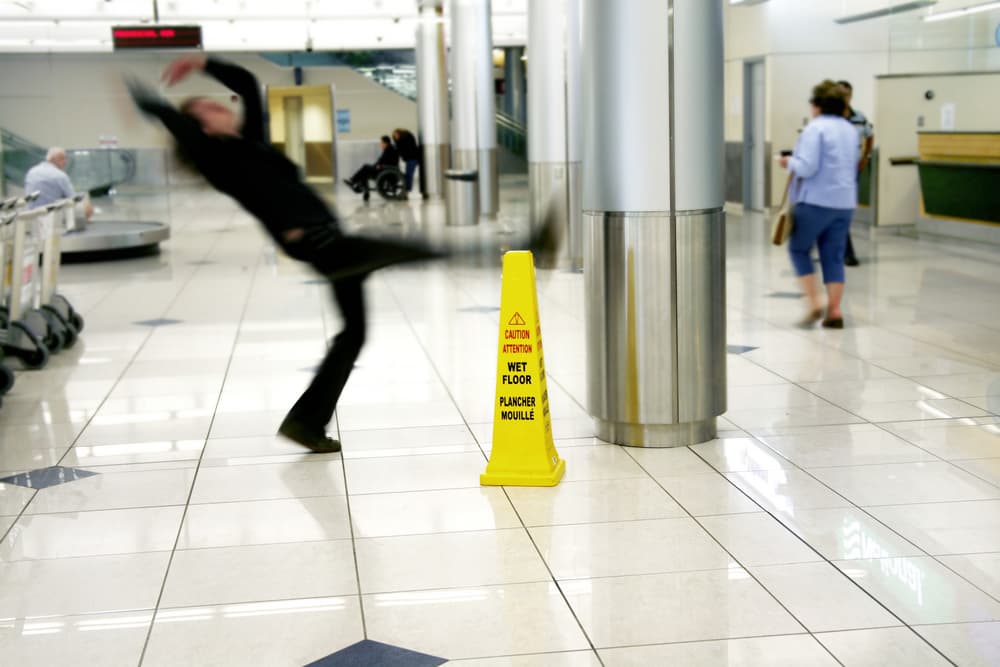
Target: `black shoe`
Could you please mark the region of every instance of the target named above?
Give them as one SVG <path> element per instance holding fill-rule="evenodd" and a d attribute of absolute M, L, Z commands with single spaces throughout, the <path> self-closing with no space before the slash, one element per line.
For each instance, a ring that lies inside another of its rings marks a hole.
<path fill-rule="evenodd" d="M 330 438 L 321 430 L 315 430 L 290 417 L 286 417 L 279 428 L 278 434 L 316 453 L 333 453 L 341 451 L 341 443 L 337 440 Z"/>
<path fill-rule="evenodd" d="M 844 329 L 844 322 L 842 317 L 840 318 L 836 318 L 826 319 L 821 323 L 824 328 L 835 329 Z"/>
<path fill-rule="evenodd" d="M 859 266 L 859 262 L 857 258 L 853 256 L 845 258 L 845 265 L 853 267 Z"/>

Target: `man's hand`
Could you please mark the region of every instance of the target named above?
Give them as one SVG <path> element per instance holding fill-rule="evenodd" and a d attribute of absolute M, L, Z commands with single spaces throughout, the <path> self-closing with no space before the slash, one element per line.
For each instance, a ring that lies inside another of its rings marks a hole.
<path fill-rule="evenodd" d="M 161 79 L 166 85 L 171 86 L 175 85 L 185 79 L 194 71 L 203 71 L 205 67 L 207 58 L 203 55 L 187 55 L 179 58 L 170 63 L 163 72 Z"/>

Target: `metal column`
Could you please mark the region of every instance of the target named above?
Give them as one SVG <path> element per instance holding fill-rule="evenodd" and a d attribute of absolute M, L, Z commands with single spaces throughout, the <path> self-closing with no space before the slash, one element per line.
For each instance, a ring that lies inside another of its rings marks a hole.
<path fill-rule="evenodd" d="M 452 98 L 452 166 L 457 169 L 476 169 L 479 173 L 479 191 L 481 214 L 486 217 L 495 217 L 499 207 L 499 187 L 496 148 L 495 90 L 492 55 L 491 0 L 451 0 L 451 48 Z"/>
<path fill-rule="evenodd" d="M 424 195 L 431 198 L 440 198 L 444 192 L 444 172 L 450 164 L 450 157 L 447 79 L 443 17 L 443 0 L 420 0 L 420 16 L 416 34 L 417 98 L 419 125 L 419 140 L 422 150 L 421 177 Z"/>
<path fill-rule="evenodd" d="M 504 112 L 513 118 L 519 123 L 524 124 L 526 119 L 526 112 L 524 63 L 522 59 L 524 55 L 524 49 L 519 47 L 509 47 L 504 49 L 504 75 L 505 87 L 503 100 L 504 104 Z"/>
<path fill-rule="evenodd" d="M 579 269 L 583 267 L 581 190 L 582 172 L 580 101 L 581 87 L 580 61 L 581 49 L 580 0 L 530 0 L 528 18 L 528 118 L 527 127 L 531 220 L 539 221 L 549 214 L 555 215 L 562 229 L 568 233 L 567 253 L 572 269 Z"/>
<path fill-rule="evenodd" d="M 715 418 L 726 410 L 724 193 L 723 188 L 723 57 L 722 4 L 703 0 L 630 0 L 624 3 L 584 0 L 584 106 L 586 113 L 584 169 L 584 241 L 589 395 L 587 404 L 601 439 L 634 446 L 683 446 L 711 439 L 716 433 Z"/>

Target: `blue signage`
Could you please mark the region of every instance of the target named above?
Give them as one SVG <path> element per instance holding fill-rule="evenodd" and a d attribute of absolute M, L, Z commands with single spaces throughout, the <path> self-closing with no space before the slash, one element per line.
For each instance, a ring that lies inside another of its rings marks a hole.
<path fill-rule="evenodd" d="M 338 133 L 349 133 L 351 130 L 351 118 L 349 109 L 336 109 L 336 127 Z"/>

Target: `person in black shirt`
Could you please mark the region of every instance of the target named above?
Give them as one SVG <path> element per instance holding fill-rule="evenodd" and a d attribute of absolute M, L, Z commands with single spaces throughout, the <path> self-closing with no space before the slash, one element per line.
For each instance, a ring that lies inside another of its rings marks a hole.
<path fill-rule="evenodd" d="M 326 428 L 365 340 L 367 325 L 362 281 L 373 271 L 395 264 L 441 258 L 455 253 L 437 249 L 422 241 L 378 239 L 344 234 L 333 211 L 301 178 L 297 166 L 264 140 L 262 104 L 258 82 L 248 70 L 216 59 L 194 54 L 172 61 L 162 76 L 167 85 L 176 84 L 194 72 L 203 71 L 241 97 L 245 113 L 241 124 L 236 114 L 224 105 L 202 97 L 191 98 L 176 109 L 149 87 L 133 79 L 126 83 L 140 111 L 159 120 L 175 138 L 182 156 L 217 189 L 230 196 L 261 222 L 276 243 L 291 257 L 310 264 L 315 270 L 330 280 L 344 323 L 310 386 L 293 406 L 278 430 L 280 434 L 316 452 L 338 452 L 342 444 L 326 435 Z M 540 253 L 555 252 L 556 226 L 553 218 L 541 225 L 529 245 Z"/>
<path fill-rule="evenodd" d="M 344 181 L 347 185 L 357 192 L 362 192 L 368 189 L 368 181 L 377 177 L 380 171 L 386 167 L 398 167 L 399 159 L 399 155 L 397 151 L 393 146 L 389 136 L 383 135 L 381 138 L 381 144 L 382 152 L 375 164 L 365 164 L 349 179 Z"/>
<path fill-rule="evenodd" d="M 405 181 L 406 189 L 408 193 L 412 191 L 415 172 L 420 163 L 420 150 L 414 135 L 406 129 L 399 128 L 393 131 L 393 135 L 400 158 L 405 162 Z"/>

